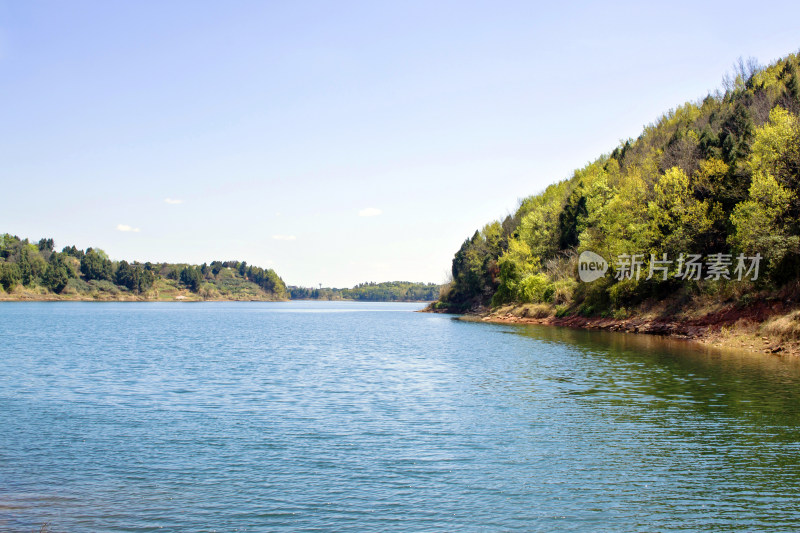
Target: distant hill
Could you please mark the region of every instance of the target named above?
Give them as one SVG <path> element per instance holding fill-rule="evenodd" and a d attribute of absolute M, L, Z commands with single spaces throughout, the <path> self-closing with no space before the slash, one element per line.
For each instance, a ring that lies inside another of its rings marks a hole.
<path fill-rule="evenodd" d="M 399 281 L 376 283 L 372 282 L 360 284 L 348 289 L 328 288 L 310 288 L 290 286 L 289 291 L 291 299 L 342 300 L 375 301 L 381 302 L 402 301 L 435 301 L 439 296 L 440 285 L 429 283 L 419 283 Z"/>
<path fill-rule="evenodd" d="M 5 233 L 0 238 L 0 299 L 57 299 L 102 300 L 285 300 L 289 296 L 284 281 L 271 269 L 265 269 L 237 261 L 214 261 L 200 265 L 117 261 L 111 261 L 103 250 L 90 248 L 83 250 L 70 245 L 59 252 L 54 249 L 53 239 L 42 238 L 36 244 Z"/>

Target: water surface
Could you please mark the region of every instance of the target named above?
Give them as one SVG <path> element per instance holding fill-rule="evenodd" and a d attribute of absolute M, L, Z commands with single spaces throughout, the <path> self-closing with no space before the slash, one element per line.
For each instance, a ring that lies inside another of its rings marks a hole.
<path fill-rule="evenodd" d="M 416 531 L 510 531 L 797 530 L 800 525 L 800 367 L 794 359 L 709 351 L 648 337 L 531 326 L 523 327 L 459 322 L 448 316 L 415 313 L 416 304 L 292 303 L 3 303 L 0 312 L 0 531 L 33 531 L 48 521 L 52 531 Z"/>

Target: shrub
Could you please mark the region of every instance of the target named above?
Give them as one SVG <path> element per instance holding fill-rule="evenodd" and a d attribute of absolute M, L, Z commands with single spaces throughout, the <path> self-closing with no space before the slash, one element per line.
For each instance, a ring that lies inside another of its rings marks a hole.
<path fill-rule="evenodd" d="M 554 285 L 553 302 L 556 304 L 563 304 L 571 301 L 578 282 L 573 279 L 565 279 L 554 282 L 553 287 Z"/>
<path fill-rule="evenodd" d="M 629 314 L 628 310 L 627 309 L 623 307 L 614 311 L 612 315 L 614 319 L 621 320 L 628 318 Z"/>
<path fill-rule="evenodd" d="M 619 308 L 636 302 L 639 298 L 639 283 L 637 279 L 629 278 L 620 281 L 610 287 L 608 291 L 611 303 L 614 307 Z"/>
<path fill-rule="evenodd" d="M 92 280 L 87 283 L 94 290 L 111 294 L 116 296 L 121 293 L 120 289 L 116 285 L 109 281 L 105 280 Z"/>
<path fill-rule="evenodd" d="M 785 315 L 771 319 L 762 326 L 762 330 L 767 333 L 778 336 L 783 339 L 792 340 L 800 340 L 800 309 Z"/>
<path fill-rule="evenodd" d="M 521 280 L 517 289 L 520 301 L 527 303 L 542 303 L 552 301 L 554 293 L 554 284 L 550 282 L 546 274 L 540 273 L 538 274 L 532 274 L 525 277 Z"/>
<path fill-rule="evenodd" d="M 220 296 L 220 293 L 214 285 L 210 283 L 203 283 L 199 289 L 198 293 L 202 298 L 207 299 L 212 299 Z"/>
<path fill-rule="evenodd" d="M 90 284 L 85 281 L 78 278 L 71 278 L 62 292 L 64 294 L 74 294 L 87 293 L 91 292 L 92 288 Z"/>
<path fill-rule="evenodd" d="M 569 313 L 569 306 L 565 305 L 560 305 L 556 307 L 555 312 L 555 316 L 560 318 L 563 317 L 567 316 Z"/>
<path fill-rule="evenodd" d="M 522 313 L 521 313 L 523 317 L 536 318 L 544 318 L 548 317 L 552 315 L 552 309 L 550 305 L 544 304 L 529 304 L 524 306 Z"/>

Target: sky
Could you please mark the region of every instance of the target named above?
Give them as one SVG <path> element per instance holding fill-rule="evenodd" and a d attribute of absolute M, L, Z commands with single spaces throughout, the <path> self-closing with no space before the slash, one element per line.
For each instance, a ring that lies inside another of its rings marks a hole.
<path fill-rule="evenodd" d="M 800 49 L 800 2 L 604 2 L 381 2 L 25 1 L 0 1 L 0 231 L 33 239 L 53 237 L 57 246 L 100 247 L 113 259 L 198 263 L 233 259 L 275 269 L 288 285 L 344 287 L 367 281 L 446 281 L 454 252 L 476 229 L 515 210 L 520 199 L 540 191 L 633 136 L 666 111 L 717 89 L 737 58 L 754 57 L 763 64 Z"/>

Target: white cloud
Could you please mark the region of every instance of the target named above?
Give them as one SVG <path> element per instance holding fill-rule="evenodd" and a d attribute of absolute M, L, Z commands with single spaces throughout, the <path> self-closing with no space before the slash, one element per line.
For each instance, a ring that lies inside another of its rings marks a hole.
<path fill-rule="evenodd" d="M 292 235 L 274 235 L 271 237 L 275 240 L 292 241 L 296 240 L 296 236 Z"/>
<path fill-rule="evenodd" d="M 358 213 L 359 216 L 364 217 L 368 217 L 377 216 L 382 214 L 382 210 L 372 207 L 371 207 L 360 210 Z"/>
<path fill-rule="evenodd" d="M 138 232 L 141 230 L 138 228 L 134 228 L 129 225 L 123 224 L 118 224 L 116 228 L 118 231 L 125 232 Z"/>
<path fill-rule="evenodd" d="M 183 200 L 179 199 L 165 198 L 165 203 L 173 205 L 182 204 L 183 202 Z"/>

